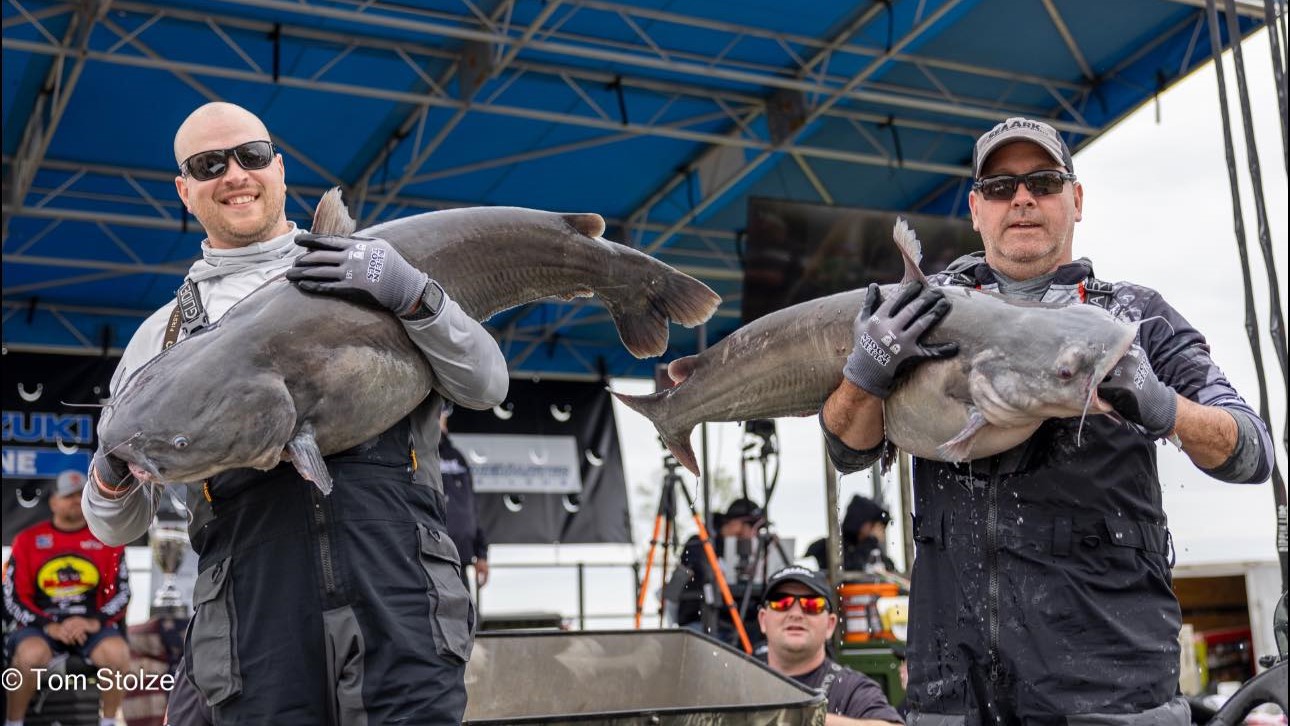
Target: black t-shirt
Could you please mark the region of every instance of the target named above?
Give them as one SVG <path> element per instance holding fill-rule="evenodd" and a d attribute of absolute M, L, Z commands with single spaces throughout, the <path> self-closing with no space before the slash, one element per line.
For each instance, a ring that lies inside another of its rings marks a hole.
<path fill-rule="evenodd" d="M 903 724 L 903 720 L 897 711 L 890 705 L 878 684 L 867 676 L 826 658 L 819 667 L 808 673 L 791 677 L 803 685 L 818 691 L 825 690 L 828 712 L 851 718 L 867 718 Z"/>

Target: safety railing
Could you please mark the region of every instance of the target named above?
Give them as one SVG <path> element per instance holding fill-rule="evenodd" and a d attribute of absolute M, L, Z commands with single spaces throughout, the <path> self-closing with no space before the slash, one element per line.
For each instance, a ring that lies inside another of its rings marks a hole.
<path fill-rule="evenodd" d="M 641 562 L 591 562 L 577 561 L 564 563 L 530 562 L 490 562 L 488 584 L 481 589 L 471 584 L 481 618 L 486 621 L 501 621 L 543 615 L 559 615 L 562 626 L 586 630 L 589 622 L 602 627 L 632 627 L 641 573 Z M 651 610 L 647 606 L 646 614 L 658 614 L 656 601 Z"/>

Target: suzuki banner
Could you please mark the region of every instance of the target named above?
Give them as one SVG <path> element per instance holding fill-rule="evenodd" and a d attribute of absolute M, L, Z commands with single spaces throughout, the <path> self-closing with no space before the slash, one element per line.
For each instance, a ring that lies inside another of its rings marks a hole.
<path fill-rule="evenodd" d="M 95 431 L 101 405 L 108 395 L 109 380 L 118 362 L 116 358 L 7 352 L 3 356 L 4 374 L 3 395 L 3 543 L 8 545 L 14 534 L 26 527 L 49 517 L 47 498 L 53 482 L 62 471 L 71 470 L 85 473 L 96 445 Z"/>

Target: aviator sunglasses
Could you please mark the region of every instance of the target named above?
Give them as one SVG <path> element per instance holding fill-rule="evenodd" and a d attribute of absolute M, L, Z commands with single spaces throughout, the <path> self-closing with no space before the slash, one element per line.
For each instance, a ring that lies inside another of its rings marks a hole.
<path fill-rule="evenodd" d="M 263 169 L 270 165 L 275 157 L 275 149 L 271 141 L 259 140 L 244 143 L 233 148 L 210 150 L 197 153 L 189 157 L 180 164 L 181 173 L 198 181 L 208 181 L 222 176 L 228 171 L 228 156 L 233 155 L 242 169 L 250 171 Z"/>
<path fill-rule="evenodd" d="M 815 615 L 824 612 L 828 609 L 828 600 L 822 596 L 802 596 L 786 595 L 767 600 L 766 604 L 769 609 L 776 612 L 785 612 L 792 608 L 793 602 L 798 602 L 803 612 L 808 615 Z"/>
<path fill-rule="evenodd" d="M 1066 182 L 1076 180 L 1076 174 L 1052 170 L 1043 170 L 1020 175 L 998 175 L 986 177 L 976 181 L 972 186 L 988 201 L 1011 201 L 1019 183 L 1024 183 L 1032 195 L 1037 197 L 1055 194 L 1062 190 Z"/>

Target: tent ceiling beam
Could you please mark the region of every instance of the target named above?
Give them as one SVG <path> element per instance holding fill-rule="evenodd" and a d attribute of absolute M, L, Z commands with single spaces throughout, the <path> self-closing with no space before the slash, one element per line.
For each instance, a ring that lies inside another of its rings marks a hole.
<path fill-rule="evenodd" d="M 413 184 L 422 183 L 535 160 L 607 145 L 636 138 L 638 134 L 628 132 L 622 133 L 608 134 L 584 140 L 537 149 L 506 156 L 501 156 L 446 169 L 437 170 L 414 176 L 408 183 Z M 727 116 L 726 112 L 720 111 L 701 115 L 659 125 L 674 128 L 678 128 L 710 122 Z"/>
<path fill-rule="evenodd" d="M 722 199 L 745 178 L 780 151 L 794 153 L 791 148 L 827 111 L 858 86 L 883 67 L 889 57 L 922 37 L 938 24 L 940 20 L 958 5 L 961 0 L 948 0 L 894 44 L 888 53 L 875 59 L 817 106 L 809 111 L 801 124 L 779 144 L 768 148 L 747 163 L 683 215 L 644 249 L 648 255 L 661 248 L 678 232 L 693 221 L 714 203 Z M 901 163 L 902 168 L 914 169 L 927 162 L 907 161 Z M 878 165 L 887 166 L 889 162 L 885 158 L 869 156 Z M 962 172 L 950 176 L 970 176 L 971 170 L 961 166 Z"/>
<path fill-rule="evenodd" d="M 365 48 L 393 52 L 398 48 L 411 55 L 424 55 L 450 61 L 458 60 L 459 54 L 437 46 L 374 37 L 344 34 L 287 24 L 282 24 L 281 29 L 283 36 L 336 44 L 339 48 Z M 1086 84 L 1029 74 L 989 68 L 929 57 L 895 54 L 893 60 L 972 75 L 1079 92 L 1089 88 Z M 269 33 L 275 28 L 273 23 L 230 16 L 168 8 L 141 2 L 117 2 L 114 7 L 128 11 L 200 23 L 212 19 L 224 25 L 258 33 Z M 553 65 L 532 61 L 514 61 L 502 67 L 555 75 L 563 71 L 577 77 L 592 77 L 607 82 L 614 79 L 616 74 L 593 69 Z M 850 52 L 867 57 L 883 55 L 882 49 L 861 49 L 830 43 L 807 67 L 814 67 L 832 51 Z M 657 83 L 667 87 L 670 83 L 644 77 L 623 76 L 623 84 L 644 87 Z M 769 74 L 782 76 L 784 69 L 780 67 L 743 64 Z M 722 62 L 719 54 L 712 57 L 695 55 L 693 60 L 706 65 L 718 65 Z M 706 88 L 693 93 L 700 96 L 720 92 L 728 98 L 736 92 L 722 89 Z M 794 36 L 792 43 L 821 45 L 818 39 L 800 38 Z M 828 76 L 816 73 L 809 76 L 820 80 L 814 90 L 818 92 L 823 90 L 818 84 L 828 80 Z M 846 79 L 838 77 L 833 81 L 840 84 Z M 541 34 L 546 38 L 549 28 Z"/>
<path fill-rule="evenodd" d="M 769 142 L 673 128 L 661 125 L 630 124 L 624 125 L 616 121 L 509 106 L 478 104 L 470 108 L 483 113 L 647 136 L 654 136 L 679 140 L 739 147 L 755 151 L 795 151 L 806 157 L 828 159 L 865 165 L 887 166 L 886 160 L 874 155 L 829 148 L 787 145 L 777 147 Z M 90 51 L 86 55 L 91 59 L 122 65 L 163 70 L 178 74 L 192 73 L 267 84 L 274 84 L 271 75 L 201 64 Z M 281 75 L 277 83 L 281 85 L 342 93 L 358 96 L 451 108 L 461 110 L 465 104 L 452 100 L 344 84 L 317 82 Z M 906 160 L 905 168 L 936 174 L 968 176 L 971 170 L 966 166 Z M 15 49 L 52 55 L 63 55 L 60 48 L 40 43 L 15 39 L 6 41 L 6 45 Z M 328 172 L 324 177 L 341 186 L 342 182 Z M 1002 111 L 982 111 L 996 118 Z M 296 156 L 286 145 L 283 149 Z"/>
<path fill-rule="evenodd" d="M 36 11 L 32 11 L 24 9 L 17 15 L 11 16 L 3 19 L 2 28 L 7 30 L 29 24 L 43 27 L 40 21 L 69 13 L 76 12 L 79 6 L 71 3 L 66 3 L 47 6 Z"/>
<path fill-rule="evenodd" d="M 1262 21 L 1264 16 L 1263 13 L 1263 4 L 1261 0 L 1236 0 L 1236 15 L 1256 19 Z M 1203 9 L 1207 6 L 1205 0 L 1168 0 L 1173 3 Z M 1220 16 L 1226 13 L 1220 8 Z"/>
<path fill-rule="evenodd" d="M 875 3 L 863 11 L 858 13 L 813 56 L 798 71 L 798 77 L 804 77 L 810 73 L 811 69 L 825 59 L 879 13 L 879 5 Z M 707 154 L 711 152 L 711 148 L 699 154 L 695 155 L 694 159 L 665 182 L 628 216 L 629 222 L 638 228 L 648 222 L 649 215 L 655 206 L 688 177 Z M 750 122 L 766 110 L 763 105 L 750 113 L 745 120 L 745 124 Z M 738 134 L 738 130 L 731 130 L 730 135 Z"/>
<path fill-rule="evenodd" d="M 387 189 L 383 189 L 383 197 L 369 214 L 367 220 L 368 224 L 375 222 L 389 203 L 418 173 L 432 154 L 464 119 L 484 83 L 480 82 L 463 94 L 462 106 L 447 123 L 443 124 L 431 141 L 419 151 L 415 151 L 413 161 L 407 165 L 398 181 Z M 550 17 L 560 5 L 560 0 L 554 0 L 545 4 L 540 13 L 526 28 L 519 41 L 510 48 L 491 73 L 495 77 L 504 71 L 538 30 Z M 360 184 L 366 188 L 379 163 L 375 160 L 369 166 Z M 379 157 L 383 160 L 388 158 L 398 144 L 393 140 L 385 145 Z M 494 13 L 505 14 L 508 20 L 514 5 L 507 1 Z M 459 71 L 461 62 L 459 57 L 444 76 Z M 404 126 L 409 126 L 417 113 L 416 109 L 405 119 Z M 466 87 L 465 83 L 459 81 L 459 87 Z M 428 106 L 422 113 L 423 120 Z"/>
<path fill-rule="evenodd" d="M 625 87 L 671 95 L 680 94 L 697 100 L 736 104 L 763 104 L 765 99 L 755 95 L 676 82 L 617 75 L 609 72 L 528 62 L 514 62 L 514 78 L 524 73 L 537 73 L 554 76 L 565 75 L 599 84 L 622 83 Z M 350 36 L 285 26 L 281 29 L 284 35 L 338 44 L 341 50 L 320 72 L 356 47 L 365 47 L 390 53 L 401 48 L 406 54 L 427 55 L 456 62 L 458 55 L 431 46 L 399 43 L 377 39 L 360 39 Z M 898 127 L 953 133 L 974 138 L 981 132 L 981 128 L 954 126 L 912 118 L 906 118 L 835 108 L 827 115 L 835 117 L 854 117 L 874 123 L 892 123 Z M 151 12 L 153 18 L 163 14 L 192 22 L 204 22 L 212 16 L 200 13 L 163 9 L 141 3 L 118 3 L 118 7 L 129 8 L 137 12 Z M 359 200 L 366 182 L 396 147 L 389 144 L 368 166 L 353 185 L 358 192 L 351 197 Z M 274 28 L 271 24 L 221 16 L 220 22 L 255 32 L 269 32 Z M 423 117 L 427 107 L 423 106 L 413 110 L 393 138 L 403 138 L 409 135 L 415 123 Z M 433 172 L 429 175 L 416 176 L 408 183 L 417 184 L 442 172 Z M 1035 83 L 1051 89 L 1054 84 L 1047 79 L 1038 79 Z M 439 80 L 441 86 L 452 76 L 450 71 Z M 317 80 L 323 74 L 316 71 L 308 80 Z M 1018 109 L 1019 113 L 1033 113 L 1036 109 Z M 668 122 L 672 126 L 685 126 L 679 122 Z M 635 137 L 623 134 L 622 139 Z M 1072 85 L 1075 90 L 1083 87 Z"/>
<path fill-rule="evenodd" d="M 648 221 L 648 216 L 656 204 L 688 177 L 707 155 L 714 152 L 720 141 L 700 154 L 682 170 L 678 171 L 628 217 L 629 221 L 643 223 Z M 806 76 L 812 67 L 828 56 L 836 46 L 844 42 L 877 15 L 880 6 L 874 4 L 854 17 L 829 43 L 797 71 L 800 78 Z M 748 162 L 720 185 L 705 200 L 710 200 L 723 196 L 772 153 L 766 150 L 758 158 Z M 724 138 L 730 140 L 741 139 L 750 122 L 766 111 L 765 105 L 752 110 L 742 122 L 736 119 L 735 128 L 729 131 Z M 676 234 L 678 224 L 674 223 L 643 249 L 648 254 L 653 254 Z M 690 222 L 706 204 L 702 201 L 682 218 L 681 228 Z M 543 335 L 544 339 L 553 334 L 559 328 L 551 328 Z M 576 313 L 579 307 L 587 303 L 583 299 L 570 314 Z M 531 345 L 522 355 L 526 356 L 533 350 Z M 785 142 L 780 144 L 780 148 L 790 145 Z M 514 329 L 508 329 L 508 334 L 514 334 Z"/>
<path fill-rule="evenodd" d="M 102 317 L 125 317 L 146 318 L 156 311 L 128 308 L 117 308 L 97 306 L 74 305 L 37 301 L 34 307 L 38 310 Z M 5 310 L 28 310 L 32 308 L 32 303 L 28 300 L 13 300 L 5 299 L 2 304 Z"/>
<path fill-rule="evenodd" d="M 102 212 L 48 206 L 48 202 L 63 198 L 110 202 L 116 205 L 130 204 L 151 207 L 146 200 L 118 195 L 83 192 L 62 188 L 56 194 L 46 193 L 40 206 L 28 205 L 13 211 L 19 216 L 65 221 L 75 221 L 178 231 L 183 229 L 183 222 L 168 216 L 156 217 L 118 212 Z M 89 175 L 140 179 L 148 181 L 169 183 L 174 177 L 168 172 L 46 159 L 41 169 L 71 173 L 71 178 L 80 178 Z M 396 200 L 400 205 L 419 211 L 426 211 L 474 206 L 467 202 L 408 197 L 401 197 Z M 683 234 L 702 239 L 734 239 L 735 231 L 715 228 L 687 227 Z M 733 254 L 724 253 L 720 255 L 678 248 L 672 254 L 707 257 L 725 262 L 734 271 L 739 265 Z M 306 185 L 290 185 L 289 191 L 302 193 L 318 199 L 329 188 Z M 181 210 L 182 206 L 178 199 L 154 200 L 159 205 L 168 209 Z M 648 232 L 661 232 L 667 227 L 660 223 L 646 223 L 639 228 Z M 628 221 L 603 215 L 610 226 L 624 227 Z M 48 192 L 43 188 L 32 188 L 35 193 Z M 301 202 L 301 207 L 311 210 L 311 206 Z M 34 240 L 26 240 L 24 247 L 33 244 Z M 37 237 L 47 233 L 47 228 L 38 233 Z M 4 157 L 4 163 L 10 163 L 10 157 Z"/>
<path fill-rule="evenodd" d="M 593 46 L 606 44 L 603 39 L 586 37 L 578 40 L 589 45 L 534 40 L 528 45 L 532 50 L 573 58 L 619 63 L 632 67 L 677 73 L 703 80 L 717 78 L 728 81 L 800 91 L 810 94 L 832 94 L 837 90 L 832 86 L 784 76 L 784 68 L 769 67 L 758 73 L 715 64 L 707 56 L 700 62 L 665 60 L 654 55 L 649 47 L 637 47 L 634 52 L 621 52 Z M 519 39 L 477 28 L 470 17 L 451 16 L 455 25 L 344 10 L 303 0 L 292 2 L 284 0 L 224 0 L 230 4 L 336 19 L 362 26 L 411 31 L 435 36 L 500 44 L 513 44 Z M 997 120 L 998 111 L 987 107 L 943 103 L 891 93 L 858 90 L 851 86 L 844 95 L 850 100 L 946 113 L 987 121 Z M 1050 119 L 1057 129 L 1083 134 L 1094 134 L 1097 130 L 1059 119 Z M 875 54 L 885 61 L 892 60 L 894 53 L 883 51 Z M 400 12 L 412 13 L 405 8 L 399 8 Z M 671 51 L 671 58 L 680 55 Z"/>
<path fill-rule="evenodd" d="M 47 72 L 19 142 L 14 163 L 10 167 L 11 174 L 6 180 L 5 198 L 9 202 L 20 203 L 24 200 L 37 170 L 45 156 L 83 71 L 86 61 L 85 53 L 94 27 L 110 7 L 110 0 L 83 3 L 72 17 L 59 46 L 65 52 L 55 57 Z M 6 214 L 0 224 L 3 237 L 7 239 L 9 218 Z M 37 20 L 31 19 L 47 38 L 53 39 Z M 65 67 L 69 55 L 73 58 L 70 70 Z M 15 3 L 24 16 L 28 14 L 24 7 Z"/>
<path fill-rule="evenodd" d="M 1091 84 L 1095 82 L 1095 74 L 1078 45 L 1067 25 L 1052 0 L 1041 0 L 1051 20 L 1076 63 L 1079 67 L 1085 79 Z"/>
<path fill-rule="evenodd" d="M 110 19 L 104 18 L 102 24 L 146 58 L 159 64 L 151 67 L 170 72 L 209 101 L 224 101 L 222 97 L 173 64 L 168 62 L 160 55 L 132 34 L 127 32 Z M 272 139 L 277 146 L 290 154 L 297 160 L 333 185 L 342 185 L 341 181 L 322 166 L 311 159 L 279 134 L 271 133 Z M 114 52 L 107 55 L 114 57 L 123 57 Z M 97 56 L 98 54 L 84 53 L 85 56 Z M 258 71 L 258 75 L 271 75 Z"/>
<path fill-rule="evenodd" d="M 836 52 L 863 57 L 878 57 L 888 53 L 884 48 L 863 46 L 846 42 L 863 23 L 856 23 L 851 32 L 842 31 L 833 40 L 825 41 L 816 37 L 785 33 L 765 28 L 703 18 L 619 3 L 578 1 L 565 3 L 578 10 L 586 9 L 611 15 L 648 21 L 661 21 L 680 26 L 727 33 L 731 40 L 723 44 L 714 40 L 713 47 L 724 45 L 724 52 L 711 56 L 671 49 L 665 49 L 670 58 L 691 60 L 708 65 L 717 65 L 730 50 L 730 45 L 745 38 L 759 38 L 774 41 L 782 47 L 795 45 L 810 49 L 819 49 L 815 62 L 806 64 L 807 71 Z M 1017 80 L 1038 85 L 1047 83 L 1079 90 L 1084 85 L 1076 82 L 921 55 L 901 53 L 893 56 L 893 60 L 903 63 L 924 63 L 934 67 L 991 78 Z M 445 21 L 457 25 L 474 25 L 480 32 L 490 32 L 466 16 L 398 6 L 367 3 L 367 7 Z M 611 42 L 604 38 L 553 32 L 548 36 L 572 43 L 616 47 L 656 57 L 658 52 L 648 46 Z M 397 18 L 374 16 L 381 19 L 374 24 L 386 27 L 399 27 Z M 504 34 L 487 41 L 502 44 L 514 44 L 521 40 Z M 759 66 L 755 64 L 725 61 L 733 65 L 765 68 L 783 72 L 784 66 Z M 786 50 L 785 61 L 793 69 L 799 65 Z M 406 28 L 435 34 L 433 30 L 410 25 Z M 301 12 L 293 3 L 278 3 L 296 12 Z M 561 50 L 543 46 L 542 50 L 559 54 Z M 233 2 L 252 2 L 256 0 L 229 0 Z M 412 23 L 418 22 L 413 18 L 407 18 Z"/>
<path fill-rule="evenodd" d="M 7 348 L 40 347 L 99 355 L 153 311 L 188 268 L 204 229 L 174 196 L 174 162 L 163 148 L 139 158 L 92 135 L 165 137 L 172 131 L 143 105 L 112 103 L 151 89 L 192 104 L 223 97 L 245 104 L 290 138 L 274 137 L 291 168 L 286 215 L 303 222 L 326 188 L 339 183 L 355 216 L 364 220 L 482 204 L 517 204 L 555 209 L 603 208 L 610 238 L 627 242 L 708 283 L 726 298 L 704 333 L 677 330 L 671 354 L 733 330 L 741 316 L 743 200 L 768 193 L 801 202 L 903 208 L 956 217 L 965 214 L 970 142 L 1003 116 L 1051 119 L 1076 150 L 1207 60 L 1203 0 L 1131 0 L 1121 24 L 1104 24 L 1096 9 L 1064 0 L 1041 0 L 1024 22 L 1061 39 L 1024 57 L 972 52 L 954 39 L 991 44 L 1021 29 L 1014 13 L 981 0 L 914 0 L 809 6 L 786 24 L 762 7 L 599 0 L 462 0 L 456 4 L 377 0 L 2 0 L 11 6 L 3 23 L 13 127 L 4 159 L 4 308 Z M 556 374 L 593 380 L 606 365 L 613 374 L 649 375 L 651 364 L 630 359 L 615 338 L 612 318 L 604 307 L 579 299 L 518 307 L 495 316 L 487 328 L 500 339 L 517 376 Z M 642 170 L 626 198 L 595 184 L 607 158 Z M 1244 32 L 1263 26 L 1259 0 L 1238 0 Z M 319 109 L 346 108 L 339 131 L 317 127 Z M 64 88 L 62 124 L 51 126 L 51 112 Z M 20 145 L 25 126 L 47 146 Z M 566 174 L 569 184 L 541 184 Z M 21 168 L 26 184 L 10 185 Z"/>
<path fill-rule="evenodd" d="M 54 268 L 89 269 L 127 274 L 164 274 L 182 277 L 187 273 L 190 260 L 167 264 L 146 264 L 77 258 L 65 258 L 8 253 L 0 255 L 5 263 L 39 265 Z M 181 231 L 181 223 L 177 220 L 117 213 L 107 213 L 45 207 L 41 208 L 25 208 L 14 212 L 16 216 L 176 231 Z M 743 277 L 742 271 L 734 266 L 719 267 L 681 263 L 671 265 L 692 276 L 715 281 L 740 281 Z M 661 231 L 663 225 L 655 225 L 655 229 Z M 14 288 L 6 287 L 6 293 L 12 292 Z M 727 257 L 726 262 L 734 262 Z"/>

